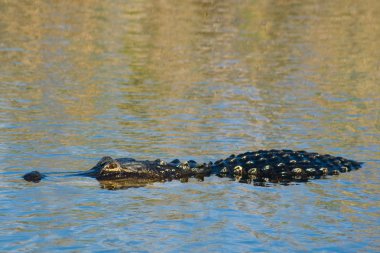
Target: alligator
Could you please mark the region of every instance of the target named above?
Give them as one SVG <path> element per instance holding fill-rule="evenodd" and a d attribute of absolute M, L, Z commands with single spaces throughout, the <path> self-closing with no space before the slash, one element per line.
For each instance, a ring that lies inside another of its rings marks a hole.
<path fill-rule="evenodd" d="M 159 182 L 175 180 L 179 180 L 186 182 L 191 178 L 202 180 L 206 177 L 214 174 L 220 177 L 225 177 L 230 178 L 242 183 L 250 183 L 263 186 L 273 183 L 288 184 L 295 182 L 306 182 L 311 179 L 323 178 L 330 175 L 335 175 L 359 169 L 363 163 L 326 154 L 322 154 L 303 151 L 281 150 L 272 149 L 247 152 L 232 156 L 212 162 L 199 164 L 193 160 L 182 162 L 176 159 L 168 163 L 159 159 L 154 161 L 144 160 L 136 160 L 132 158 L 122 158 L 114 159 L 108 156 L 104 157 L 90 170 L 71 174 L 73 176 L 85 176 L 95 178 L 100 182 L 102 187 L 110 189 L 135 187 L 138 186 L 143 186 L 151 182 Z M 38 183 L 47 176 L 37 171 L 33 171 L 22 176 L 26 181 Z"/>

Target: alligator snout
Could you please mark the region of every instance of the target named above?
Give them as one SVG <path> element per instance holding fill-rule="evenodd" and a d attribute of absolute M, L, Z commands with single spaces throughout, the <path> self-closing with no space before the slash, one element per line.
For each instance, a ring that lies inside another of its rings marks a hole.
<path fill-rule="evenodd" d="M 33 171 L 28 173 L 23 176 L 24 180 L 29 181 L 27 182 L 32 182 L 37 183 L 41 181 L 45 176 L 39 172 L 37 171 Z"/>

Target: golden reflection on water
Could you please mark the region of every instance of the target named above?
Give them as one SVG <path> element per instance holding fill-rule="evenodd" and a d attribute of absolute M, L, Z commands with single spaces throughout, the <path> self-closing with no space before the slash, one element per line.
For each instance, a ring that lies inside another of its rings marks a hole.
<path fill-rule="evenodd" d="M 130 1 L 126 3 L 115 1 L 62 1 L 55 3 L 44 1 L 1 1 L 0 6 L 2 11 L 0 49 L 1 62 L 2 120 L 11 126 L 15 124 L 20 128 L 6 128 L 5 141 L 29 141 L 67 147 L 93 145 L 136 153 L 151 154 L 204 156 L 207 152 L 210 156 L 248 149 L 276 147 L 306 147 L 328 152 L 335 148 L 353 151 L 364 144 L 379 146 L 380 106 L 379 64 L 380 19 L 378 1 L 338 1 L 322 3 L 318 1 L 207 1 Z M 92 136 L 101 136 L 95 141 Z"/>
<path fill-rule="evenodd" d="M 44 1 L 2 2 L 1 85 L 5 114 L 1 117 L 10 124 L 24 124 L 19 130 L 7 129 L 7 139 L 70 147 L 93 143 L 95 149 L 99 145 L 137 153 L 163 154 L 168 157 L 188 155 L 203 156 L 207 153 L 211 156 L 249 149 L 289 146 L 295 143 L 331 153 L 330 147 L 352 149 L 365 143 L 379 145 L 379 76 L 379 23 L 378 2 L 337 1 L 332 3 L 285 1 L 238 1 L 238 5 L 227 1 L 132 1 L 126 4 L 110 1 L 86 1 L 80 2 L 62 1 L 54 4 Z M 93 135 L 100 135 L 104 138 L 94 142 Z M 324 146 L 315 142 L 326 138 Z M 38 125 L 31 130 L 27 123 Z M 93 130 L 95 124 L 100 128 Z"/>
<path fill-rule="evenodd" d="M 379 145 L 379 67 L 379 23 L 378 2 L 336 1 L 332 3 L 312 1 L 240 1 L 236 4 L 226 1 L 164 1 L 132 1 L 125 4 L 112 1 L 84 1 L 80 2 L 62 1 L 53 4 L 45 1 L 3 1 L 0 5 L 2 10 L 1 65 L 1 84 L 4 122 L 22 124 L 18 130 L 6 129 L 8 141 L 33 141 L 69 147 L 94 143 L 94 148 L 99 145 L 133 152 L 161 154 L 168 156 L 185 155 L 201 156 L 208 152 L 210 156 L 249 149 L 289 146 L 293 143 L 331 153 L 330 147 L 352 149 L 365 143 Z M 102 140 L 92 140 L 93 135 L 102 136 Z M 324 145 L 315 143 L 321 139 L 327 140 Z M 26 124 L 37 124 L 33 131 Z"/>

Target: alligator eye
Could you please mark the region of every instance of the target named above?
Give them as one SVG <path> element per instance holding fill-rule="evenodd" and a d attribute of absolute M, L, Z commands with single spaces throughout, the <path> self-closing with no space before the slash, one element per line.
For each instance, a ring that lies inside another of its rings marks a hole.
<path fill-rule="evenodd" d="M 341 168 L 341 172 L 348 172 L 349 170 L 349 168 L 345 166 L 342 166 Z"/>
<path fill-rule="evenodd" d="M 332 173 L 334 175 L 339 175 L 340 174 L 338 170 L 333 170 Z"/>
<path fill-rule="evenodd" d="M 107 166 L 111 169 L 113 169 L 117 167 L 117 164 L 113 162 L 114 163 L 111 163 Z"/>

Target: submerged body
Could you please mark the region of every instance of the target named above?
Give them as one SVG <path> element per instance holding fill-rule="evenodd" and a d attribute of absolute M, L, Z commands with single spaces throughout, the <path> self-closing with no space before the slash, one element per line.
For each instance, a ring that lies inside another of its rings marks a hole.
<path fill-rule="evenodd" d="M 212 174 L 222 177 L 227 177 L 235 179 L 240 182 L 252 183 L 261 183 L 265 182 L 280 183 L 298 182 L 322 177 L 328 175 L 335 175 L 357 169 L 361 168 L 361 163 L 343 158 L 303 151 L 281 150 L 258 150 L 260 151 L 242 153 L 236 156 L 232 155 L 228 158 L 219 160 L 214 163 L 203 164 L 199 164 L 192 160 L 182 163 L 177 159 L 169 163 L 160 160 L 150 161 L 140 161 L 130 158 L 124 158 L 114 159 L 110 157 L 104 157 L 90 170 L 76 174 L 75 175 L 87 176 L 96 178 L 98 181 L 113 185 L 117 182 L 122 182 L 127 185 L 136 184 L 145 184 L 149 182 L 170 181 L 175 179 L 186 181 L 190 178 L 196 178 L 201 179 Z M 34 171 L 24 175 L 26 181 L 38 182 L 45 176 L 37 171 Z"/>

